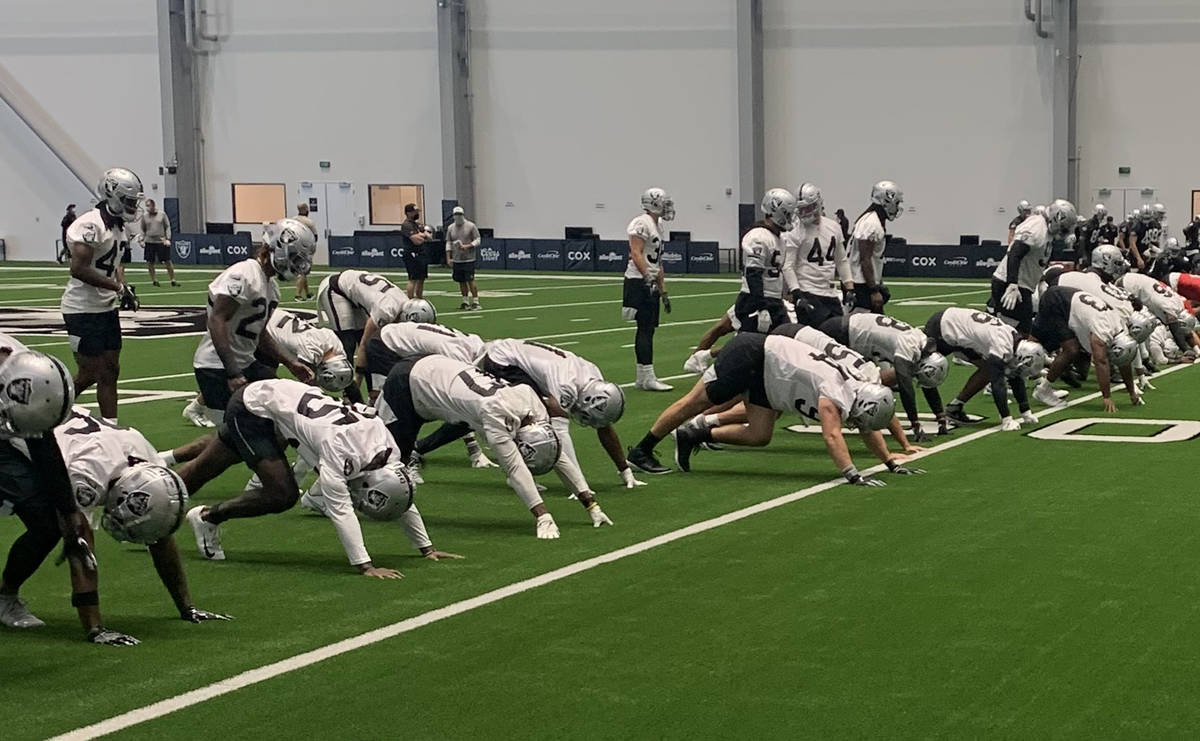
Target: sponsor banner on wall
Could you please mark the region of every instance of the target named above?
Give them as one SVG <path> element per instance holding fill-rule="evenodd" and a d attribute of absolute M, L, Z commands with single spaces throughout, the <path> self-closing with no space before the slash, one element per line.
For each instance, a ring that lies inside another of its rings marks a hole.
<path fill-rule="evenodd" d="M 564 267 L 566 271 L 590 272 L 595 270 L 595 240 L 566 240 L 564 244 Z"/>
<path fill-rule="evenodd" d="M 719 247 L 717 242 L 690 242 L 687 247 L 687 273 L 719 273 Z"/>
<path fill-rule="evenodd" d="M 535 265 L 535 259 L 531 240 L 525 239 L 507 239 L 505 243 L 505 267 L 509 270 L 533 270 Z"/>
<path fill-rule="evenodd" d="M 368 268 L 385 268 L 389 266 L 389 246 L 387 236 L 359 236 L 354 238 L 357 252 L 358 266 Z"/>
<path fill-rule="evenodd" d="M 221 240 L 224 265 L 231 265 L 246 259 L 252 255 L 254 250 L 249 234 L 245 233 L 230 235 L 222 235 Z"/>
<path fill-rule="evenodd" d="M 687 272 L 686 243 L 680 242 L 667 242 L 662 245 L 659 257 L 660 263 L 667 274 L 677 274 Z"/>
<path fill-rule="evenodd" d="M 194 236 L 193 243 L 197 264 L 214 265 L 224 265 L 222 235 L 210 234 L 199 234 Z"/>
<path fill-rule="evenodd" d="M 328 241 L 328 249 L 331 267 L 354 267 L 359 264 L 354 237 L 340 236 L 331 236 Z"/>
<path fill-rule="evenodd" d="M 505 241 L 492 238 L 484 238 L 477 252 L 477 270 L 503 270 L 505 266 L 504 253 Z"/>
<path fill-rule="evenodd" d="M 175 264 L 184 265 L 191 265 L 196 264 L 196 250 L 195 237 L 198 235 L 190 234 L 175 233 L 173 236 L 171 254 L 172 260 Z"/>
<path fill-rule="evenodd" d="M 555 271 L 562 271 L 564 266 L 564 242 L 560 240 L 549 240 L 540 239 L 532 241 L 532 249 L 534 256 L 536 270 Z"/>
<path fill-rule="evenodd" d="M 628 242 L 619 240 L 598 240 L 596 244 L 596 253 L 595 260 L 596 270 L 602 272 L 623 272 L 627 265 L 629 254 L 629 247 Z"/>

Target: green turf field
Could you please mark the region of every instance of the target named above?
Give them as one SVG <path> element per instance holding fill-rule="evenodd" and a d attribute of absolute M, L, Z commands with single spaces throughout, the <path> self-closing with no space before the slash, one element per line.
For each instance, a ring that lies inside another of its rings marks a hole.
<path fill-rule="evenodd" d="M 1197 440 L 1158 444 L 1042 439 L 997 431 L 991 399 L 980 395 L 967 408 L 988 421 L 938 440 L 920 478 L 885 476 L 887 489 L 829 485 L 836 475 L 818 436 L 780 429 L 768 449 L 701 454 L 692 473 L 642 478 L 651 485 L 627 492 L 592 434 L 573 428 L 583 469 L 616 527 L 597 530 L 551 475 L 546 501 L 563 531 L 558 541 L 536 541 L 531 518 L 497 472 L 470 470 L 457 444 L 432 455 L 417 497 L 435 544 L 467 559 L 434 563 L 418 558 L 396 526 L 366 521 L 365 536 L 375 564 L 401 569 L 402 582 L 367 580 L 349 568 L 331 525 L 303 510 L 224 526 L 225 562 L 203 562 L 186 525 L 179 534 L 196 606 L 236 615 L 235 622 L 192 625 L 179 620 L 145 552 L 97 535 L 105 622 L 144 640 L 125 650 L 86 644 L 70 604 L 67 571 L 46 564 L 22 592 L 47 627 L 33 632 L 0 631 L 0 739 L 12 741 L 62 734 L 296 656 L 263 682 L 235 681 L 233 690 L 145 721 L 115 734 L 123 738 L 389 739 L 394 738 L 998 738 L 1193 737 L 1200 722 L 1200 599 L 1200 519 L 1189 474 Z M 485 336 L 539 337 L 597 362 L 611 381 L 633 382 L 633 328 L 619 320 L 620 276 L 479 275 L 484 312 L 458 312 L 457 289 L 443 270 L 426 284 L 443 322 Z M 198 435 L 178 414 L 194 387 L 190 362 L 197 336 L 128 340 L 122 359 L 122 423 L 138 427 L 162 449 Z M 667 404 L 695 381 L 680 369 L 694 342 L 733 300 L 735 277 L 672 281 L 673 309 L 656 336 L 659 377 L 675 377 L 676 392 L 656 395 L 627 388 L 628 408 L 617 430 L 632 445 Z M 1170 426 L 1160 420 L 1200 420 L 1196 372 L 1187 368 L 1158 377 L 1142 408 L 1117 391 L 1118 418 L 1160 421 L 1080 430 L 1089 435 L 1149 436 Z M 975 306 L 987 299 L 987 283 L 894 281 L 891 314 L 917 325 L 946 304 Z M 0 327 L 9 307 L 56 307 L 65 271 L 55 266 L 15 266 L 0 274 Z M 201 305 L 213 270 L 181 270 L 182 288 L 155 288 L 135 277 L 145 305 Z M 304 653 L 418 616 L 386 637 L 313 664 Z M 1094 382 L 1071 394 L 1080 403 L 1044 417 L 1039 429 L 1063 419 L 1104 416 Z M 239 490 L 249 471 L 237 468 L 201 491 L 194 501 L 215 502 Z M 581 562 L 510 596 L 433 611 Z M 31 345 L 67 358 L 65 337 L 20 337 Z M 0 547 L 21 532 L 14 518 L 0 518 Z M 954 365 L 942 395 L 951 399 L 967 374 Z M 861 469 L 871 463 L 855 439 L 849 442 Z M 709 521 L 767 501 L 761 511 Z"/>

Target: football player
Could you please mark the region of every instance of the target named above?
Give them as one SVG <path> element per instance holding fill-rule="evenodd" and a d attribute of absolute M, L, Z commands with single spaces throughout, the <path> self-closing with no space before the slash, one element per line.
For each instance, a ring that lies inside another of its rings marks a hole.
<path fill-rule="evenodd" d="M 797 210 L 797 199 L 791 192 L 782 188 L 772 188 L 764 195 L 761 205 L 763 218 L 751 226 L 741 240 L 743 267 L 741 288 L 734 305 L 734 324 L 743 332 L 766 333 L 789 320 L 783 301 L 783 263 L 785 251 L 782 235 L 794 226 Z"/>
<path fill-rule="evenodd" d="M 1022 422 L 1036 424 L 1039 418 L 1030 410 L 1025 380 L 1040 375 L 1045 363 L 1043 347 L 1036 342 L 1024 339 L 1015 328 L 986 313 L 957 307 L 951 307 L 931 315 L 924 328 L 925 335 L 935 343 L 936 350 L 944 356 L 957 354 L 976 366 L 977 370 L 967 381 L 961 391 L 945 408 L 945 414 L 950 420 L 960 424 L 972 423 L 963 410 L 964 404 L 990 384 L 992 398 L 1001 419 L 1001 430 L 1018 431 Z M 1020 422 L 1012 417 L 1008 401 L 1006 382 L 1018 404 L 1021 415 Z M 927 396 L 936 415 L 942 413 L 940 396 L 935 388 Z"/>
<path fill-rule="evenodd" d="M 275 370 L 257 358 L 264 357 L 281 363 L 305 384 L 313 380 L 313 372 L 293 355 L 276 344 L 266 328 L 269 318 L 280 301 L 280 291 L 276 277 L 289 281 L 311 270 L 311 262 L 315 247 L 315 237 L 306 225 L 286 217 L 264 229 L 264 243 L 255 256 L 229 266 L 209 284 L 206 331 L 194 355 L 193 364 L 198 387 L 211 420 L 218 425 L 233 392 L 251 382 L 275 377 Z"/>
<path fill-rule="evenodd" d="M 412 503 L 414 487 L 386 428 L 371 408 L 331 398 L 315 388 L 291 379 L 271 379 L 248 384 L 234 392 L 217 436 L 209 438 L 203 450 L 177 470 L 191 494 L 241 460 L 255 472 L 259 483 L 235 497 L 212 506 L 195 506 L 185 515 L 194 532 L 199 553 L 208 560 L 225 560 L 219 525 L 229 520 L 287 512 L 302 496 L 283 449 L 289 441 L 297 446 L 299 458 L 319 472 L 308 506 L 324 513 L 333 524 L 351 565 L 365 576 L 384 579 L 401 579 L 399 571 L 374 565 L 364 543 L 356 509 L 378 519 L 399 519 L 412 545 L 432 560 L 455 556 L 437 551 L 428 537 L 422 518 Z"/>
<path fill-rule="evenodd" d="M 451 424 L 465 424 L 483 436 L 497 457 L 511 487 L 536 519 L 535 532 L 539 539 L 559 538 L 559 528 L 543 503 L 533 477 L 553 469 L 586 509 L 594 527 L 613 524 L 599 506 L 576 464 L 561 453 L 561 444 L 549 422 L 545 406 L 534 390 L 526 385 L 513 386 L 464 362 L 433 354 L 416 360 L 402 360 L 391 369 L 376 405 L 405 459 L 412 453 L 421 425 L 434 419 Z"/>
<path fill-rule="evenodd" d="M 1032 211 L 1032 206 L 1029 201 L 1022 199 L 1017 206 L 1016 214 L 1009 224 L 1008 229 L 1007 243 L 1011 244 L 1014 238 L 1016 228 L 1029 216 Z"/>
<path fill-rule="evenodd" d="M 1137 273 L 1125 273 L 1120 279 L 1120 285 L 1133 296 L 1139 299 L 1148 311 L 1159 319 L 1176 342 L 1180 353 L 1196 353 L 1197 341 L 1194 334 L 1195 318 L 1187 309 L 1186 301 L 1168 285 L 1145 274 Z"/>
<path fill-rule="evenodd" d="M 311 371 L 312 381 L 326 391 L 333 393 L 343 392 L 352 384 L 354 371 L 341 342 L 332 329 L 319 327 L 315 322 L 283 309 L 277 309 L 271 314 L 267 324 L 267 333 L 276 346 L 295 358 Z M 260 361 L 270 365 L 266 358 Z"/>
<path fill-rule="evenodd" d="M 228 620 L 228 616 L 196 608 L 192 601 L 173 532 L 178 526 L 186 506 L 187 492 L 178 476 L 162 464 L 153 445 L 137 430 L 94 419 L 84 407 L 75 407 L 67 421 L 55 428 L 54 434 L 62 452 L 77 503 L 85 515 L 95 510 L 105 512 L 103 523 L 116 537 L 146 545 L 158 574 L 183 620 L 196 623 L 212 620 Z M 133 492 L 136 503 L 127 510 L 121 507 L 121 499 Z M 165 509 L 155 506 L 155 502 L 169 503 Z"/>
<path fill-rule="evenodd" d="M 129 301 L 136 303 L 132 288 L 123 282 L 118 272 L 119 251 L 131 240 L 128 225 L 137 219 L 142 194 L 142 183 L 136 174 L 124 168 L 112 168 L 105 172 L 97 187 L 98 204 L 73 222 L 66 230 L 67 246 L 70 252 L 70 278 L 63 293 L 60 306 L 70 344 L 78 369 L 74 381 L 76 393 L 81 393 L 95 383 L 98 403 L 103 418 L 115 423 L 117 419 L 117 382 L 119 375 L 122 338 L 118 306 Z"/>
<path fill-rule="evenodd" d="M 653 338 L 659 322 L 660 305 L 669 314 L 672 307 L 665 287 L 663 266 L 659 257 L 667 236 L 662 223 L 674 220 L 675 208 L 672 198 L 661 188 L 654 187 L 646 190 L 641 197 L 642 214 L 634 218 L 626 228 L 630 249 L 629 259 L 624 275 L 622 306 L 622 319 L 637 322 L 635 336 L 636 388 L 651 391 L 670 391 L 673 387 L 658 380 L 653 364 Z"/>
<path fill-rule="evenodd" d="M 883 281 L 884 253 L 886 246 L 885 224 L 899 218 L 903 212 L 903 194 L 899 187 L 891 181 L 883 180 L 872 187 L 871 204 L 860 216 L 854 226 L 848 250 L 850 255 L 851 277 L 854 284 L 856 308 L 875 313 L 883 313 L 883 307 L 890 298 L 890 293 Z"/>
<path fill-rule="evenodd" d="M 601 444 L 616 467 L 623 484 L 629 489 L 642 484 L 635 477 L 625 457 L 624 449 L 614 426 L 624 413 L 625 399 L 620 387 L 606 380 L 596 365 L 567 350 L 533 340 L 499 339 L 488 343 L 478 365 L 485 371 L 514 384 L 524 384 L 535 390 L 545 403 L 550 416 L 550 422 L 560 441 L 563 456 L 579 467 L 569 428 L 570 418 L 586 427 L 594 428 Z"/>
<path fill-rule="evenodd" d="M 1099 245 L 1108 214 L 1107 207 L 1101 203 L 1096 203 L 1093 208 L 1092 216 L 1085 221 L 1077 232 L 1078 240 L 1076 245 L 1077 257 L 1076 263 L 1079 268 L 1085 268 L 1089 263 L 1091 252 Z"/>
<path fill-rule="evenodd" d="M 1125 247 L 1132 259 L 1130 261 L 1139 272 L 1146 270 L 1146 259 L 1148 250 L 1158 245 L 1161 231 L 1161 227 L 1156 224 L 1154 212 L 1149 204 L 1145 204 L 1137 213 L 1137 217 L 1131 229 L 1127 230 Z"/>
<path fill-rule="evenodd" d="M 850 275 L 850 265 L 838 222 L 823 215 L 823 199 L 820 189 L 812 183 L 803 183 L 798 190 L 797 218 L 794 227 L 783 234 L 785 250 L 783 269 L 785 284 L 795 307 L 797 322 L 817 328 L 829 318 L 843 316 L 842 294 L 852 290 L 854 285 Z M 841 282 L 835 288 L 835 278 Z"/>
<path fill-rule="evenodd" d="M 1076 224 L 1076 209 L 1069 201 L 1057 199 L 1046 207 L 1045 216 L 1033 214 L 1019 225 L 1004 258 L 993 273 L 991 284 L 991 306 L 1003 321 L 1015 327 L 1022 336 L 1029 336 L 1032 330 L 1033 308 L 1033 293 L 1049 263 L 1053 240 L 1066 235 Z"/>
<path fill-rule="evenodd" d="M 69 372 L 59 360 L 28 349 L 13 338 L 0 333 L 0 387 L 6 391 L 0 395 L 0 508 L 17 515 L 26 529 L 11 545 L 0 579 L 0 625 L 20 629 L 42 627 L 45 623 L 31 613 L 18 591 L 61 540 L 63 557 L 69 564 L 73 603 L 89 642 L 122 647 L 139 643 L 136 638 L 104 627 L 99 608 L 97 563 L 93 553 L 93 532 L 84 513 L 78 508 L 64 461 L 52 430 L 68 417 L 75 397 Z"/>
<path fill-rule="evenodd" d="M 436 323 L 436 310 L 426 299 L 409 299 L 404 292 L 384 277 L 367 271 L 352 269 L 332 274 L 323 279 L 318 289 L 318 310 L 321 321 L 332 328 L 342 342 L 347 356 L 354 359 L 355 377 L 352 385 L 359 388 L 367 373 L 366 347 L 377 335 L 380 328 L 393 322 L 410 321 L 429 323 Z"/>
<path fill-rule="evenodd" d="M 1051 286 L 1044 291 L 1039 301 L 1039 310 L 1034 326 L 1034 335 L 1049 352 L 1059 351 L 1045 377 L 1034 391 L 1034 398 L 1048 406 L 1058 406 L 1063 403 L 1054 393 L 1052 383 L 1059 378 L 1065 368 L 1082 352 L 1090 353 L 1106 412 L 1116 412 L 1116 407 L 1111 397 L 1111 376 L 1110 363 L 1118 368 L 1134 406 L 1142 403 L 1133 378 L 1132 363 L 1138 353 L 1138 344 L 1130 335 L 1118 312 L 1088 293 L 1063 286 Z"/>
<path fill-rule="evenodd" d="M 1184 238 L 1185 257 L 1191 258 L 1193 255 L 1200 254 L 1200 213 L 1197 213 L 1182 231 Z"/>
<path fill-rule="evenodd" d="M 1191 262 L 1186 256 L 1183 248 L 1175 237 L 1168 237 L 1161 249 L 1155 254 L 1146 271 L 1149 276 L 1158 281 L 1166 281 L 1171 272 L 1191 272 Z"/>
<path fill-rule="evenodd" d="M 690 455 L 704 442 L 763 447 L 771 440 L 776 420 L 784 411 L 795 411 L 807 418 L 820 421 L 827 450 L 835 465 L 850 484 L 883 487 L 883 481 L 861 475 L 855 467 L 842 434 L 843 423 L 859 427 L 869 450 L 897 474 L 923 473 L 918 469 L 906 469 L 890 454 L 879 430 L 885 428 L 894 415 L 894 395 L 882 386 L 853 379 L 842 367 L 811 347 L 785 336 L 744 333 L 731 340 L 689 393 L 666 409 L 627 457 L 634 466 L 662 467 L 654 454 L 655 446 L 672 431 L 676 432 L 676 461 L 681 471 L 690 471 Z M 698 413 L 745 395 L 745 422 L 709 428 L 686 428 L 680 427 Z"/>

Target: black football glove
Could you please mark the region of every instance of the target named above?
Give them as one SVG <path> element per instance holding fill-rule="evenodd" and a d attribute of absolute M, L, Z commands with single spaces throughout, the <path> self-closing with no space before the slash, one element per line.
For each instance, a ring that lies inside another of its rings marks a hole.
<path fill-rule="evenodd" d="M 860 476 L 850 482 L 853 486 L 878 487 L 883 487 L 887 486 L 886 482 L 876 478 L 865 476 Z"/>
<path fill-rule="evenodd" d="M 932 436 L 925 432 L 919 424 L 915 424 L 912 429 L 912 441 L 918 443 L 927 443 L 932 441 Z"/>
<path fill-rule="evenodd" d="M 664 311 L 668 314 L 670 314 L 672 310 L 671 302 L 670 301 L 668 295 L 664 293 L 661 297 Z"/>
<path fill-rule="evenodd" d="M 120 297 L 119 309 L 125 311 L 132 311 L 137 312 L 140 308 L 140 301 L 136 295 L 135 288 L 131 285 L 125 284 Z"/>
<path fill-rule="evenodd" d="M 193 623 L 197 623 L 215 620 L 232 620 L 233 616 L 215 613 L 193 607 L 187 607 L 181 614 L 181 618 L 186 621 Z"/>
<path fill-rule="evenodd" d="M 87 635 L 88 642 L 101 645 L 118 646 L 130 646 L 137 645 L 141 642 L 134 637 L 117 631 L 105 628 L 102 626 L 96 626 L 89 631 Z"/>

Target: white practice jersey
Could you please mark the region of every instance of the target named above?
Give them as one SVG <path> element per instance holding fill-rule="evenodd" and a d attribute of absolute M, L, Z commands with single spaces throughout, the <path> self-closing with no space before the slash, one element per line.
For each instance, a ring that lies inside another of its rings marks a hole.
<path fill-rule="evenodd" d="M 0 333 L 0 349 L 8 348 L 13 353 L 29 349 L 22 343 L 14 337 L 4 333 Z M 0 361 L 1 366 L 3 361 Z"/>
<path fill-rule="evenodd" d="M 484 354 L 484 342 L 479 336 L 465 333 L 450 327 L 433 324 L 409 323 L 397 323 L 384 326 L 380 331 L 380 338 L 387 348 L 404 359 L 413 359 L 429 355 L 440 355 L 467 363 L 473 364 Z"/>
<path fill-rule="evenodd" d="M 381 326 L 398 321 L 408 298 L 404 291 L 382 276 L 362 270 L 350 269 L 334 275 L 337 289 L 331 289 L 345 298 Z"/>
<path fill-rule="evenodd" d="M 763 295 L 767 298 L 782 298 L 784 285 L 782 275 L 784 251 L 783 239 L 764 227 L 754 227 L 748 231 L 741 241 L 742 256 L 744 268 L 740 292 L 749 294 L 750 290 L 746 277 L 746 271 L 760 268 L 763 272 Z"/>
<path fill-rule="evenodd" d="M 1151 361 L 1157 365 L 1161 365 L 1178 362 L 1183 356 L 1183 350 L 1179 347 L 1169 329 L 1163 324 L 1158 324 L 1154 329 L 1147 343 Z"/>
<path fill-rule="evenodd" d="M 1105 283 L 1098 274 L 1090 271 L 1066 271 L 1061 274 L 1058 280 L 1058 285 L 1078 289 L 1098 298 L 1111 308 L 1118 311 L 1126 320 L 1135 313 L 1130 298 L 1130 294 L 1122 288 L 1116 285 Z"/>
<path fill-rule="evenodd" d="M 828 335 L 810 326 L 800 326 L 792 338 L 818 350 L 848 373 L 859 380 L 878 383 L 880 379 L 880 373 L 878 367 L 851 348 L 841 344 Z"/>
<path fill-rule="evenodd" d="M 765 342 L 763 378 L 767 398 L 773 409 L 780 412 L 794 411 L 808 418 L 817 419 L 819 398 L 827 398 L 838 407 L 843 420 L 847 419 L 853 403 L 855 381 L 849 378 L 843 369 L 833 363 L 821 352 L 803 343 L 781 335 L 769 335 Z"/>
<path fill-rule="evenodd" d="M 898 359 L 904 359 L 915 363 L 919 361 L 927 339 L 924 332 L 892 317 L 878 314 L 860 312 L 850 314 L 848 318 L 848 337 L 850 346 L 857 352 L 877 362 L 882 361 L 893 363 Z"/>
<path fill-rule="evenodd" d="M 349 482 L 359 477 L 372 465 L 397 460 L 399 454 L 394 440 L 373 409 L 334 399 L 315 388 L 291 379 L 273 379 L 250 383 L 245 387 L 243 402 L 250 413 L 273 421 L 279 433 L 297 446 L 300 458 L 318 470 L 320 492 L 324 500 L 325 514 L 333 523 L 351 564 L 361 564 L 370 560 L 350 495 Z"/>
<path fill-rule="evenodd" d="M 785 251 L 783 272 L 787 291 L 798 290 L 819 296 L 840 297 L 840 287 L 834 281 L 851 281 L 851 270 L 839 223 L 822 215 L 818 224 L 812 225 L 803 223 L 798 220 L 793 229 L 783 234 Z"/>
<path fill-rule="evenodd" d="M 647 263 L 648 273 L 651 277 L 657 277 L 660 270 L 660 258 L 662 247 L 666 240 L 666 234 L 661 221 L 657 223 L 651 215 L 644 213 L 631 221 L 627 228 L 627 236 L 640 238 L 644 242 L 643 255 Z M 628 262 L 624 277 L 629 278 L 642 278 L 643 274 L 638 270 L 631 257 Z"/>
<path fill-rule="evenodd" d="M 501 428 L 514 436 L 524 419 L 547 420 L 548 415 L 542 402 L 535 391 L 527 386 L 513 386 L 462 361 L 435 355 L 418 360 L 413 366 L 410 375 L 410 388 L 415 409 L 424 419 L 435 419 L 453 423 L 465 423 L 480 432 L 488 427 Z"/>
<path fill-rule="evenodd" d="M 940 327 L 943 340 L 953 348 L 972 351 L 983 358 L 996 357 L 1002 360 L 1007 364 L 1012 361 L 1016 345 L 1020 338 L 1017 330 L 999 319 L 984 312 L 962 308 L 952 307 L 943 311 Z"/>
<path fill-rule="evenodd" d="M 105 225 L 98 208 L 93 208 L 76 219 L 67 230 L 67 240 L 69 244 L 80 243 L 92 248 L 91 267 L 109 278 L 113 277 L 119 263 L 121 244 L 131 239 L 123 223 L 111 229 Z M 85 283 L 75 278 L 69 278 L 62 297 L 60 306 L 62 314 L 85 313 L 101 313 L 111 311 L 117 308 L 119 296 L 117 292 Z"/>
<path fill-rule="evenodd" d="M 571 352 L 554 346 L 531 340 L 502 339 L 488 342 L 485 348 L 487 356 L 497 364 L 517 367 L 524 371 L 544 393 L 554 398 L 566 410 L 572 409 L 578 402 L 584 386 L 590 381 L 603 380 L 603 375 L 596 365 Z"/>
<path fill-rule="evenodd" d="M 1094 334 L 1107 345 L 1112 339 L 1125 330 L 1126 326 L 1119 312 L 1112 309 L 1102 301 L 1083 291 L 1078 291 L 1072 295 L 1068 320 L 1068 325 L 1085 351 L 1090 349 L 1090 335 Z"/>
<path fill-rule="evenodd" d="M 280 300 L 280 291 L 277 283 L 273 277 L 268 277 L 256 259 L 248 258 L 228 267 L 208 285 L 208 316 L 211 317 L 217 297 L 224 296 L 231 298 L 238 303 L 232 319 L 228 323 L 230 347 L 238 369 L 244 369 L 254 361 L 254 355 L 268 318 Z M 220 369 L 224 367 L 207 330 L 194 354 L 193 364 L 195 368 Z"/>
<path fill-rule="evenodd" d="M 875 281 L 883 283 L 884 252 L 886 247 L 886 235 L 884 226 L 874 208 L 860 216 L 854 225 L 847 250 L 852 279 L 857 284 L 867 284 L 862 270 L 859 244 L 868 242 L 874 245 L 871 258 Z"/>
<path fill-rule="evenodd" d="M 1049 262 L 1052 246 L 1045 218 L 1036 214 L 1032 214 L 1016 228 L 1013 242 L 1024 242 L 1030 249 L 1020 261 L 1016 283 L 1022 288 L 1035 290 Z M 994 272 L 993 277 L 1002 282 L 1009 282 L 1006 254 Z M 1009 250 L 1013 249 L 1010 243 Z"/>
<path fill-rule="evenodd" d="M 319 327 L 314 320 L 307 319 L 284 309 L 276 309 L 271 315 L 267 324 L 269 337 L 279 346 L 287 350 L 303 363 L 311 367 L 318 365 L 331 353 L 344 356 L 344 347 L 333 329 Z"/>
<path fill-rule="evenodd" d="M 85 407 L 73 407 L 71 416 L 61 425 L 55 428 L 54 434 L 64 459 L 76 500 L 84 510 L 105 506 L 110 483 L 124 473 L 132 462 L 145 462 L 157 464 L 159 458 L 154 446 L 137 430 L 112 424 L 92 417 Z"/>
<path fill-rule="evenodd" d="M 1132 272 L 1126 274 L 1120 281 L 1122 287 L 1133 296 L 1139 299 L 1152 314 L 1162 322 L 1174 321 L 1178 312 L 1184 309 L 1184 300 L 1169 286 L 1145 274 Z"/>

